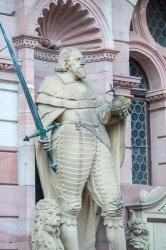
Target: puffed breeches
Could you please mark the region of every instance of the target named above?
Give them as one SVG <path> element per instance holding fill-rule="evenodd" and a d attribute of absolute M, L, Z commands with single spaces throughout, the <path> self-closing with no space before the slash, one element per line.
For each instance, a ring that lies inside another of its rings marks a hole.
<path fill-rule="evenodd" d="M 113 216 L 111 217 L 121 216 L 123 205 L 120 195 L 120 190 L 115 173 L 111 151 L 108 145 L 106 145 L 96 136 L 99 132 L 101 137 L 107 136 L 106 131 L 102 130 L 96 131 L 96 135 L 86 128 L 82 127 L 77 130 L 74 124 L 67 124 L 60 127 L 52 137 L 52 146 L 53 152 L 58 164 L 58 169 L 55 182 L 57 196 L 60 208 L 60 213 L 65 216 L 73 217 L 73 224 L 74 222 L 74 218 L 78 215 L 82 202 L 82 193 L 85 186 L 86 186 L 91 196 L 102 210 L 102 214 L 104 217 Z"/>

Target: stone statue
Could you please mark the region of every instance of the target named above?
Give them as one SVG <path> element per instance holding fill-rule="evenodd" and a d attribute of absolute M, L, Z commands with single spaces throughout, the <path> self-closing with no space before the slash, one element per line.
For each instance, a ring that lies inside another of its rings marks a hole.
<path fill-rule="evenodd" d="M 112 103 L 96 93 L 92 87 L 85 79 L 84 63 L 82 54 L 78 49 L 72 48 L 63 48 L 60 53 L 56 73 L 50 76 L 46 77 L 39 90 L 39 94 L 36 102 L 43 123 L 46 127 L 56 122 L 60 122 L 61 126 L 51 132 L 47 139 L 36 142 L 36 149 L 37 163 L 42 187 L 45 198 L 55 199 L 58 205 L 60 213 L 60 236 L 65 250 L 95 250 L 95 238 L 96 228 L 98 224 L 98 216 L 96 216 L 97 207 L 101 208 L 101 214 L 104 218 L 104 222 L 106 229 L 107 238 L 112 250 L 126 250 L 126 242 L 122 220 L 122 213 L 124 205 L 120 192 L 119 169 L 124 157 L 124 129 L 125 119 L 129 113 L 129 103 L 127 99 L 123 97 L 115 99 Z M 59 166 L 56 174 L 49 167 L 46 151 L 52 149 L 53 157 L 57 162 Z"/>
<path fill-rule="evenodd" d="M 43 199 L 38 202 L 35 209 L 32 222 L 31 239 L 32 250 L 64 250 L 63 246 L 59 238 L 60 230 L 59 232 L 60 220 L 58 208 L 58 207 L 54 199 Z"/>
<path fill-rule="evenodd" d="M 145 222 L 140 218 L 136 218 L 134 215 L 135 218 L 132 217 L 129 221 L 128 223 L 128 227 L 127 238 L 129 249 L 134 250 L 134 249 L 141 250 L 148 250 L 149 248 L 149 232 Z"/>

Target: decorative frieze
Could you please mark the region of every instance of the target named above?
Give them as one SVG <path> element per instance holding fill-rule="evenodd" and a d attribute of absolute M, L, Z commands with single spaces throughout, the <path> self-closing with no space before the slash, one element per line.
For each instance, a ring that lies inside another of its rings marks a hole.
<path fill-rule="evenodd" d="M 47 49 L 37 48 L 36 50 L 35 48 L 34 55 L 35 59 L 46 61 L 51 62 L 57 62 L 58 58 L 59 51 L 55 50 L 57 51 L 52 51 Z"/>
<path fill-rule="evenodd" d="M 114 62 L 117 54 L 120 52 L 116 50 L 104 49 L 98 49 L 100 50 L 88 51 L 84 52 L 83 50 L 83 54 L 85 58 L 86 63 L 97 62 L 103 61 L 107 61 Z"/>
<path fill-rule="evenodd" d="M 15 65 L 4 62 L 0 62 L 0 71 L 10 72 L 14 72 L 15 70 L 14 66 Z"/>
<path fill-rule="evenodd" d="M 115 75 L 114 74 L 113 79 L 114 86 L 119 86 L 119 87 L 128 89 L 137 88 L 140 82 L 140 78 L 139 77 L 123 76 L 119 76 Z"/>
<path fill-rule="evenodd" d="M 152 96 L 146 97 L 146 101 L 150 102 L 151 103 L 161 101 L 166 100 L 166 93 L 161 94 Z"/>
<path fill-rule="evenodd" d="M 85 62 L 88 63 L 94 62 L 107 61 L 114 62 L 116 56 L 118 52 L 117 50 L 101 49 L 97 50 L 91 51 L 82 51 L 84 56 Z M 60 50 L 54 50 L 39 48 L 39 47 L 35 49 L 35 55 L 34 53 L 35 59 L 47 61 L 52 62 L 57 62 L 59 51 Z"/>
<path fill-rule="evenodd" d="M 152 103 L 166 100 L 166 90 L 164 89 L 160 89 L 162 90 L 158 90 L 149 92 L 148 93 L 146 97 L 146 101 Z"/>
<path fill-rule="evenodd" d="M 22 36 L 18 36 L 13 38 L 13 40 L 14 44 L 17 49 L 28 48 L 30 48 L 35 49 L 39 44 L 39 39 L 38 37 L 34 37 L 23 35 Z"/>

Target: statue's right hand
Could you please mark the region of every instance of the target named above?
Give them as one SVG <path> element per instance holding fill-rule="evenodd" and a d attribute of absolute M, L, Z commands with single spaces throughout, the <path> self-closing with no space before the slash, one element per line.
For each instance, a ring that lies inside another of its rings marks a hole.
<path fill-rule="evenodd" d="M 45 139 L 39 139 L 39 143 L 41 143 L 44 150 L 46 151 L 50 151 L 51 149 L 51 143 L 49 139 L 47 138 L 43 138 Z"/>

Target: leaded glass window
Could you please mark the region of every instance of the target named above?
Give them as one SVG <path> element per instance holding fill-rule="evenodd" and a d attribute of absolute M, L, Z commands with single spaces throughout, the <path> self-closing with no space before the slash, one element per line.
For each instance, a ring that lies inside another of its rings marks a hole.
<path fill-rule="evenodd" d="M 133 100 L 131 102 L 132 107 L 131 120 L 131 135 L 132 157 L 132 182 L 135 184 L 148 184 L 148 176 L 149 168 L 148 170 L 149 152 L 149 143 L 147 131 L 148 131 L 148 121 L 147 104 L 145 100 L 145 98 L 142 93 L 145 93 L 147 88 L 147 83 L 145 75 L 144 75 L 142 70 L 136 62 L 132 59 L 130 61 L 130 74 L 131 76 L 140 77 L 141 79 L 138 89 L 135 90 L 135 96 Z"/>
<path fill-rule="evenodd" d="M 166 47 L 166 0 L 149 0 L 147 7 L 147 23 L 151 34 L 156 42 L 165 47 Z"/>

